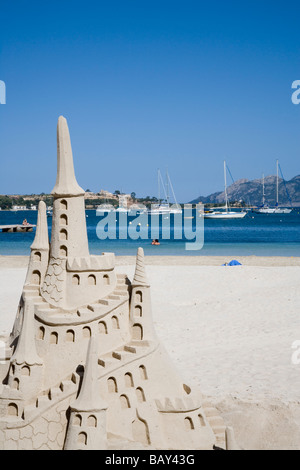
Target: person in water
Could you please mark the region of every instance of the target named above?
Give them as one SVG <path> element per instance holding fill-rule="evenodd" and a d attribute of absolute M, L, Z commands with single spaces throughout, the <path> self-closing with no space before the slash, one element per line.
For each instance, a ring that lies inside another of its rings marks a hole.
<path fill-rule="evenodd" d="M 28 226 L 29 224 L 27 220 L 28 219 L 24 219 L 22 225 L 24 226 Z"/>
<path fill-rule="evenodd" d="M 158 239 L 154 239 L 152 242 L 152 245 L 159 246 L 160 244 L 159 240 Z"/>

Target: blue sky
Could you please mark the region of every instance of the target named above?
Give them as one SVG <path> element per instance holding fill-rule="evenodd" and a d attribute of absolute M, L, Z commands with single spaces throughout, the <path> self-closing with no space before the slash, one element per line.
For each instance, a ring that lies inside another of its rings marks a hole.
<path fill-rule="evenodd" d="M 234 178 L 259 178 L 263 172 L 267 175 L 275 173 L 275 161 L 279 158 L 286 180 L 299 174 L 300 130 L 300 106 L 291 104 L 292 82 L 300 79 L 300 4 L 295 1 L 221 1 L 209 2 L 185 0 L 119 1 L 18 1 L 1 3 L 0 54 L 0 79 L 5 81 L 7 89 L 7 105 L 0 105 L 0 151 L 1 157 L 0 194 L 51 192 L 56 178 L 56 127 L 58 115 L 68 118 L 78 182 L 85 189 L 134 191 L 140 196 L 157 195 L 157 168 L 163 171 L 168 168 L 178 200 L 182 202 L 223 189 L 223 160 L 226 159 Z"/>

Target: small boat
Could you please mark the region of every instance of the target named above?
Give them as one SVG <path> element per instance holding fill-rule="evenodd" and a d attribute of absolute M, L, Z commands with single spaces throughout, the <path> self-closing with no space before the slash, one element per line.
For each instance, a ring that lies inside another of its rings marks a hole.
<path fill-rule="evenodd" d="M 100 213 L 98 214 L 104 213 L 108 213 L 116 211 L 113 205 L 104 203 L 105 204 L 98 205 L 96 209 L 96 213 Z"/>
<path fill-rule="evenodd" d="M 154 204 L 156 205 L 152 205 L 152 207 L 150 211 L 148 212 L 152 215 L 164 215 L 177 214 L 181 214 L 182 212 L 182 210 L 180 206 L 178 207 L 173 207 L 168 204 Z"/>
<path fill-rule="evenodd" d="M 203 214 L 204 219 L 242 219 L 246 216 L 246 212 L 236 211 L 237 212 L 233 211 L 226 210 L 228 211 L 221 211 L 218 210 L 214 211 L 205 211 Z"/>
<path fill-rule="evenodd" d="M 273 214 L 275 210 L 275 208 L 271 208 L 265 204 L 265 176 L 263 173 L 262 178 L 262 188 L 263 192 L 262 197 L 262 206 L 252 211 L 255 213 L 260 214 Z"/>
<path fill-rule="evenodd" d="M 276 164 L 277 168 L 276 187 L 276 202 L 275 207 L 269 207 L 265 205 L 265 195 L 264 188 L 265 190 L 264 179 L 264 174 L 263 177 L 263 203 L 262 207 L 255 209 L 254 212 L 258 214 L 290 214 L 292 211 L 292 209 L 279 207 L 279 162 L 277 158 Z"/>
<path fill-rule="evenodd" d="M 227 168 L 226 161 L 224 161 L 224 169 L 225 191 L 225 205 L 224 207 L 219 209 L 200 212 L 200 215 L 206 219 L 222 219 L 226 220 L 231 219 L 242 219 L 246 216 L 247 212 L 245 211 L 235 211 L 229 210 L 229 204 L 227 190 Z"/>
<path fill-rule="evenodd" d="M 173 187 L 168 171 L 166 173 L 166 184 L 164 184 L 161 174 L 160 170 L 158 170 L 158 204 L 153 204 L 148 214 L 155 215 L 182 214 L 182 209 L 180 205 L 177 201 Z M 175 204 L 170 205 L 170 198 L 169 189 L 171 188 L 172 193 Z M 165 202 L 161 202 L 161 186 L 164 192 L 165 198 Z"/>

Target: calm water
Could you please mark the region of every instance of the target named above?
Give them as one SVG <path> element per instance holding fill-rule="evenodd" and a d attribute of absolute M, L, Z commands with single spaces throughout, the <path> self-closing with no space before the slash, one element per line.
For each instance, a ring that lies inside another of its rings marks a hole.
<path fill-rule="evenodd" d="M 146 255 L 189 255 L 193 256 L 222 255 L 230 255 L 241 256 L 246 255 L 269 256 L 300 256 L 300 210 L 298 209 L 287 215 L 262 215 L 250 213 L 242 220 L 205 220 L 204 239 L 204 246 L 202 250 L 194 251 L 185 251 L 185 240 L 176 240 L 172 239 L 174 231 L 174 220 L 171 216 L 171 240 L 163 240 L 160 246 L 152 246 L 150 237 L 146 240 L 99 240 L 96 234 L 96 227 L 101 218 L 97 216 L 95 211 L 87 211 L 87 226 L 90 249 L 91 254 L 99 254 L 112 251 L 119 255 L 135 255 L 138 246 L 143 246 Z M 28 255 L 34 238 L 34 233 L 0 233 L 0 255 Z M 25 217 L 31 224 L 36 224 L 37 212 L 28 211 L 24 212 L 15 212 L 0 211 L 0 225 L 11 224 L 21 224 Z M 49 236 L 51 236 L 51 226 L 52 218 L 48 218 L 49 228 Z"/>

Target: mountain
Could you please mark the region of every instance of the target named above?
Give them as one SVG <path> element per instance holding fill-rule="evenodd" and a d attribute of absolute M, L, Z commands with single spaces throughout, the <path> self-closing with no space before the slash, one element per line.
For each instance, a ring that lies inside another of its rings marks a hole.
<path fill-rule="evenodd" d="M 242 179 L 235 182 L 227 188 L 229 202 L 242 201 L 251 206 L 258 206 L 262 205 L 262 196 L 263 192 L 261 179 L 250 181 L 246 179 Z M 292 205 L 296 207 L 300 207 L 300 174 L 289 181 L 285 181 L 280 178 L 279 181 L 279 206 L 291 206 L 290 200 L 292 201 Z M 265 202 L 267 205 L 274 206 L 276 202 L 276 176 L 269 176 L 265 178 Z M 225 200 L 225 191 L 214 193 L 208 196 L 201 196 L 190 202 L 194 204 L 200 202 L 207 204 L 222 204 Z"/>

